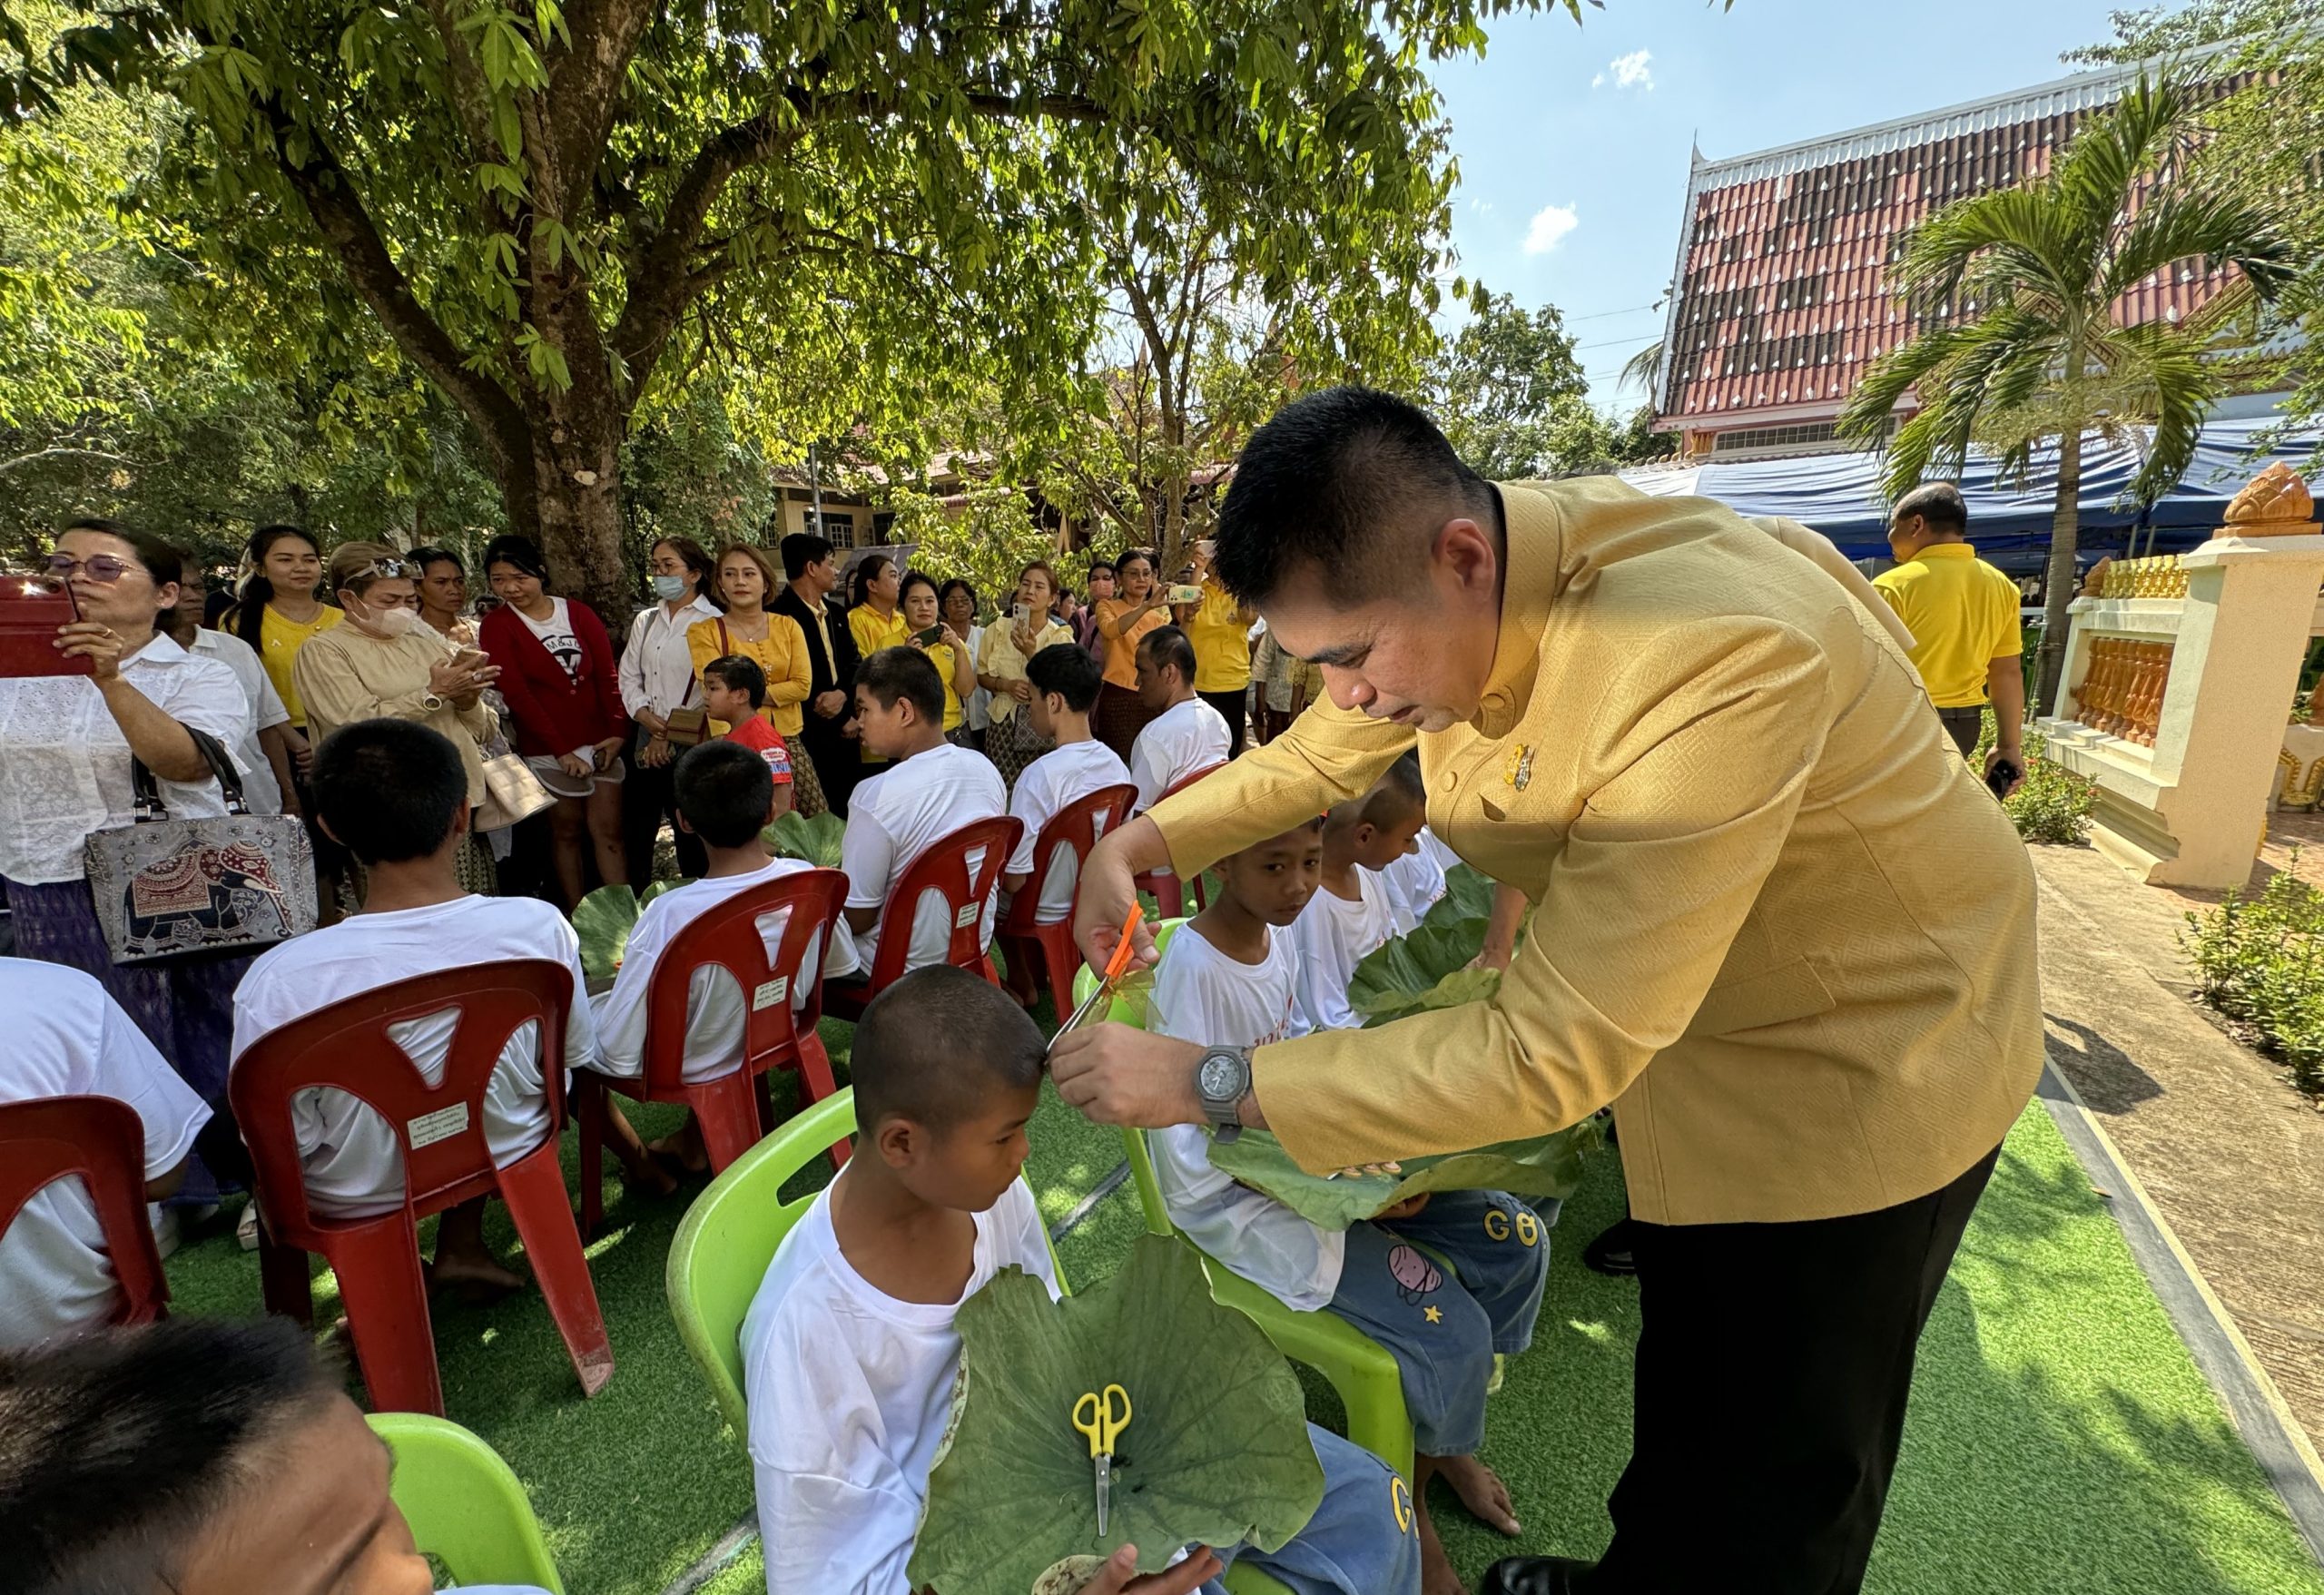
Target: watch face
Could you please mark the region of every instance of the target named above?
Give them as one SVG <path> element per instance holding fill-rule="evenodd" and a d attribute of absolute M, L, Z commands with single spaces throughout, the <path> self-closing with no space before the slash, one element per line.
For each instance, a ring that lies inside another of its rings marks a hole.
<path fill-rule="evenodd" d="M 1214 1053 L 1205 1058 L 1199 1070 L 1198 1084 L 1200 1092 L 1206 1098 L 1216 1101 L 1239 1098 L 1243 1091 L 1247 1071 L 1241 1058 L 1230 1053 Z"/>

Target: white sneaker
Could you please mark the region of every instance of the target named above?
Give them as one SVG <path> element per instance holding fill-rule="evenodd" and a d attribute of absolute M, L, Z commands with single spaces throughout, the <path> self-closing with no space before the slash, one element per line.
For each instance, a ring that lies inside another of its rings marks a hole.
<path fill-rule="evenodd" d="M 237 1223 L 236 1235 L 241 1249 L 246 1252 L 255 1251 L 260 1245 L 258 1204 L 253 1196 L 244 1208 Z"/>

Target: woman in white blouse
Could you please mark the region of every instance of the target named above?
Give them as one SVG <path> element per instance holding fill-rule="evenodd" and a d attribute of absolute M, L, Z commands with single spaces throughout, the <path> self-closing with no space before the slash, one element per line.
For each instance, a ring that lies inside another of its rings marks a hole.
<path fill-rule="evenodd" d="M 624 845 L 631 881 L 651 881 L 655 842 L 665 817 L 670 818 L 680 873 L 688 879 L 702 877 L 708 866 L 701 841 L 675 822 L 674 766 L 682 750 L 665 737 L 670 712 L 682 706 L 700 707 L 700 694 L 687 642 L 687 628 L 699 620 L 716 618 L 721 611 L 708 594 L 714 566 L 709 555 L 692 538 L 675 537 L 657 540 L 650 550 L 649 577 L 655 601 L 635 616 L 618 665 L 618 686 L 624 706 L 635 724 L 633 767 L 624 798 Z"/>
<path fill-rule="evenodd" d="M 182 563 L 176 550 L 152 536 L 107 521 L 84 520 L 64 532 L 47 568 L 70 586 L 82 618 L 56 634 L 59 653 L 88 663 L 89 674 L 0 678 L 0 862 L 19 956 L 76 968 L 96 977 L 183 1079 L 207 1102 L 222 1097 L 226 1078 L 233 989 L 249 958 L 194 956 L 162 962 L 117 967 L 99 925 L 85 874 L 83 845 L 90 832 L 133 824 L 133 759 L 150 769 L 172 819 L 216 817 L 226 812 L 219 783 L 186 728 L 198 728 L 231 751 L 250 736 L 248 699 L 231 668 L 217 659 L 192 655 L 156 626 L 176 606 Z M 189 1196 L 211 1194 L 206 1173 L 189 1179 Z"/>

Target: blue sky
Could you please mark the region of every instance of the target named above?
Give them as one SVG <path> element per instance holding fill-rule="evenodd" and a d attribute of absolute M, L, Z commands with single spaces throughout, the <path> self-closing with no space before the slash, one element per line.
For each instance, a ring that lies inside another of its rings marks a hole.
<path fill-rule="evenodd" d="M 1550 301 L 1565 313 L 1598 403 L 1614 402 L 1618 367 L 1661 330 L 1661 315 L 1643 310 L 1661 295 L 1673 268 L 1692 140 L 1713 160 L 1937 108 L 2065 75 L 2061 52 L 2107 38 L 2109 12 L 2128 0 L 1738 0 L 1732 12 L 1696 0 L 1608 0 L 1578 28 L 1564 14 L 1502 17 L 1492 23 L 1486 57 L 1440 64 L 1433 74 L 1445 99 L 1462 174 L 1452 231 L 1462 271 L 1531 308 Z M 1625 412 L 1640 399 L 1635 389 L 1619 396 Z"/>

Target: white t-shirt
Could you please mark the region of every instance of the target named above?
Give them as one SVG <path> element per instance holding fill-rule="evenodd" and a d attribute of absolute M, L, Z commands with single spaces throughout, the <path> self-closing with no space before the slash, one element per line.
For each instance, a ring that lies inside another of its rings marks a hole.
<path fill-rule="evenodd" d="M 1347 901 L 1320 886 L 1286 934 L 1293 946 L 1297 972 L 1297 993 L 1303 1017 L 1310 1029 L 1356 1029 L 1363 1023 L 1348 1001 L 1348 985 L 1358 962 L 1398 932 L 1387 889 L 1374 872 L 1358 866 L 1354 872 L 1361 894 L 1360 901 Z"/>
<path fill-rule="evenodd" d="M 1004 873 L 1029 874 L 1036 862 L 1036 847 L 1041 829 L 1065 807 L 1106 787 L 1130 783 L 1128 769 L 1111 749 L 1095 739 L 1064 744 L 1033 761 L 1022 770 L 1009 800 L 1009 813 L 1023 822 L 1024 832 Z M 1052 857 L 1047 877 L 1039 884 L 1039 924 L 1060 923 L 1071 914 L 1080 858 L 1071 848 L 1060 848 Z M 1104 835 L 1105 816 L 1099 815 L 1095 835 Z"/>
<path fill-rule="evenodd" d="M 946 743 L 911 756 L 859 784 L 852 794 L 842 844 L 842 867 L 850 879 L 849 909 L 883 908 L 908 866 L 932 844 L 972 822 L 1006 814 L 1007 793 L 997 768 L 980 754 Z M 907 970 L 943 961 L 953 925 L 950 911 L 940 893 L 925 891 L 915 910 Z M 881 929 L 878 923 L 853 937 L 859 965 L 868 974 L 874 968 Z M 981 940 L 990 944 L 998 885 L 982 915 Z M 981 865 L 981 849 L 970 854 L 970 873 Z"/>
<path fill-rule="evenodd" d="M 1129 763 L 1132 778 L 1139 789 L 1138 812 L 1150 808 L 1172 787 L 1188 776 L 1227 761 L 1231 740 L 1229 730 L 1218 711 L 1199 698 L 1192 698 L 1164 711 L 1136 735 Z"/>
<path fill-rule="evenodd" d="M 961 1352 L 953 1304 L 906 1304 L 875 1288 L 848 1262 L 836 1240 L 826 1187 L 779 1246 L 745 1317 L 741 1344 L 758 1517 L 769 1595 L 912 1595 L 907 1571 L 937 1447 L 947 1428 Z M 960 1299 L 965 1301 L 1007 1266 L 1021 1266 L 1059 1295 L 1036 1201 L 1020 1181 L 976 1222 L 972 1271 Z"/>
<path fill-rule="evenodd" d="M 231 1057 L 236 1060 L 262 1036 L 333 1002 L 420 975 L 510 960 L 548 959 L 568 965 L 574 986 L 566 1024 L 566 1068 L 588 1065 L 596 1058 L 595 1031 L 576 935 L 556 908 L 536 900 L 468 895 L 441 904 L 353 917 L 278 945 L 256 960 L 235 990 Z M 319 1087 L 296 1093 L 291 1111 L 309 1199 L 320 1212 L 354 1217 L 391 1210 L 404 1199 L 399 1139 L 379 1116 L 345 1091 Z M 487 1140 L 497 1164 L 504 1167 L 538 1146 L 549 1128 L 536 1024 L 527 1023 L 510 1036 L 487 1088 L 484 1104 Z M 399 1024 L 389 1033 L 426 1082 L 440 1081 L 458 1019 L 448 1010 Z"/>
<path fill-rule="evenodd" d="M 84 879 L 84 843 L 90 832 L 133 824 L 134 804 L 130 746 L 92 678 L 77 675 L 0 678 L 0 875 L 31 885 Z M 232 754 L 249 735 L 250 706 L 231 669 L 217 660 L 193 656 L 166 635 L 158 635 L 121 665 L 122 678 L 171 717 L 211 734 Z M 206 773 L 194 783 L 159 780 L 160 794 L 172 819 L 222 817 L 226 810 L 215 776 Z"/>
<path fill-rule="evenodd" d="M 704 912 L 767 881 L 812 868 L 801 860 L 771 858 L 763 869 L 739 875 L 696 880 L 661 894 L 646 904 L 630 936 L 613 988 L 592 999 L 599 1052 L 598 1068 L 633 1078 L 643 1074 L 651 984 L 665 950 L 683 930 Z M 721 965 L 703 965 L 690 976 L 683 1076 L 690 1083 L 729 1074 L 741 1064 L 744 1029 L 743 997 L 733 976 Z M 811 937 L 803 966 L 826 977 L 844 977 L 858 972 L 852 941 L 842 933 L 824 950 Z M 756 925 L 770 960 L 778 955 L 791 911 L 785 907 L 757 917 Z M 794 1012 L 804 1007 L 818 977 L 792 979 L 789 1000 Z"/>
<path fill-rule="evenodd" d="M 1389 864 L 1381 873 L 1381 882 L 1390 901 L 1394 935 L 1404 935 L 1415 929 L 1432 907 L 1446 894 L 1446 870 L 1431 842 L 1434 840 L 1424 827 L 1417 835 L 1413 848 Z"/>
<path fill-rule="evenodd" d="M 242 689 L 251 712 L 248 734 L 236 748 L 245 800 L 252 813 L 265 815 L 281 815 L 283 801 L 274 770 L 259 742 L 260 732 L 289 723 L 289 714 L 254 648 L 230 633 L 204 628 L 196 631 L 189 653 L 215 659 L 231 668 Z"/>
<path fill-rule="evenodd" d="M 513 606 L 512 610 L 565 671 L 569 679 L 576 680 L 582 662 L 582 650 L 572 626 L 568 601 L 562 597 L 552 597 L 551 613 L 547 620 L 537 621 Z"/>
<path fill-rule="evenodd" d="M 62 965 L 0 957 L 0 1013 L 6 1016 L 8 1044 L 0 1049 L 0 1104 L 65 1096 L 103 1096 L 123 1101 L 135 1110 L 144 1127 L 143 1181 L 163 1177 L 187 1156 L 212 1111 L 172 1069 L 94 977 Z M 80 1177 L 68 1176 L 34 1192 L 0 1236 L 0 1349 L 21 1349 L 102 1321 L 114 1307 L 115 1283 L 96 1208 Z"/>
<path fill-rule="evenodd" d="M 1234 1181 L 1208 1161 L 1208 1134 L 1199 1126 L 1180 1125 L 1148 1134 L 1149 1147 L 1165 1204 L 1173 1222 L 1198 1248 L 1295 1309 L 1312 1312 L 1327 1305 L 1335 1293 L 1344 1259 L 1344 1234 L 1313 1226 L 1288 1206 Z M 1296 1006 L 1294 960 L 1286 933 L 1270 931 L 1267 959 L 1256 968 L 1229 958 L 1188 924 L 1174 933 L 1156 973 L 1149 1028 L 1158 1033 L 1210 1046 L 1260 1046 L 1305 1034 L 1308 1029 Z"/>

